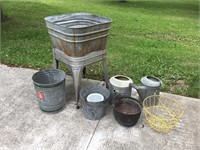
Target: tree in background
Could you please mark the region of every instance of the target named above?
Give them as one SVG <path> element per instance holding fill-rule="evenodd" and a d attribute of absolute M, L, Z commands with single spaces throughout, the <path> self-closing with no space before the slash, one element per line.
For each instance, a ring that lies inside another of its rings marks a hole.
<path fill-rule="evenodd" d="M 7 17 L 6 16 L 3 12 L 2 7 L 3 6 L 0 6 L 1 12 L 0 16 L 1 14 L 1 22 L 5 21 Z"/>

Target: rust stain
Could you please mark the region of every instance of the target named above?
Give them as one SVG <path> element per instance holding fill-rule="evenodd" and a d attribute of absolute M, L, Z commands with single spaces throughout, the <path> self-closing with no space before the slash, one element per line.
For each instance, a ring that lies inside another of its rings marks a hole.
<path fill-rule="evenodd" d="M 58 38 L 52 37 L 52 43 L 53 47 L 58 49 L 62 51 L 67 55 L 73 57 L 82 57 L 94 51 L 98 51 L 103 50 L 106 48 L 106 43 L 107 37 L 103 37 L 91 40 L 88 40 L 97 36 L 97 35 L 91 35 L 84 37 L 77 37 L 75 31 L 73 31 L 73 35 L 71 40 L 74 42 L 68 42 Z M 88 41 L 77 43 L 77 39 L 78 41 L 82 40 L 85 40 L 87 37 Z M 99 35 L 100 33 L 97 34 Z"/>

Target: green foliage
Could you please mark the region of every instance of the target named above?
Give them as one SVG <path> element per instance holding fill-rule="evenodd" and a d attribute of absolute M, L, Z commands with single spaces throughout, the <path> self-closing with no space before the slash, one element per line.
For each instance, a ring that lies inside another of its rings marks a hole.
<path fill-rule="evenodd" d="M 159 77 L 163 82 L 162 91 L 165 91 L 192 97 L 198 97 L 199 91 L 199 34 L 198 30 L 199 8 L 199 2 L 196 0 L 191 1 L 185 0 L 156 0 L 150 1 L 130 0 L 126 2 L 122 2 L 109 0 L 61 0 L 57 1 L 53 0 L 31 0 L 27 1 L 2 1 L 2 6 L 4 13 L 8 19 L 2 23 L 1 62 L 8 64 L 14 64 L 19 66 L 37 68 L 47 68 L 51 66 L 52 62 L 51 43 L 45 24 L 44 17 L 54 15 L 78 12 L 86 12 L 108 17 L 113 19 L 112 26 L 107 44 L 108 70 L 110 76 L 121 74 L 129 76 L 138 84 L 140 83 L 140 78 L 145 75 L 151 75 Z M 87 68 L 87 78 L 102 79 L 102 64 L 98 63 Z M 62 69 L 65 69 L 65 65 L 61 65 Z"/>

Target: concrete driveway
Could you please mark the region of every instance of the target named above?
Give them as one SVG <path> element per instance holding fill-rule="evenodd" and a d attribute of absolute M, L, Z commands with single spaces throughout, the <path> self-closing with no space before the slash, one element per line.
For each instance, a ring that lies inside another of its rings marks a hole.
<path fill-rule="evenodd" d="M 37 71 L 29 69 L 8 67 L 4 65 L 0 65 L 0 145 L 0 150 L 44 150 L 48 149 L 55 150 L 133 150 L 168 150 L 176 149 L 179 150 L 200 150 L 200 100 L 166 93 L 161 93 L 161 94 L 178 100 L 184 106 L 184 114 L 179 124 L 175 129 L 168 133 L 159 133 L 150 128 L 146 123 L 144 116 L 142 115 L 136 126 L 128 128 L 119 125 L 114 119 L 111 108 L 109 108 L 106 116 L 102 119 L 98 121 L 92 121 L 85 119 L 80 109 L 75 109 L 75 102 L 72 78 L 69 76 L 66 77 L 66 88 L 67 92 L 66 105 L 62 110 L 52 113 L 47 113 L 40 110 L 36 100 L 36 96 L 31 77 Z M 82 82 L 82 87 L 95 84 L 102 84 L 102 82 L 85 79 Z"/>

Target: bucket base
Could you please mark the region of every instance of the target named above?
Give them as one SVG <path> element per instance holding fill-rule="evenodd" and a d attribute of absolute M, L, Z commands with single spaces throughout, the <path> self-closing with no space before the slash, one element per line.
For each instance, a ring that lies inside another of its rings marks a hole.
<path fill-rule="evenodd" d="M 103 118 L 106 114 L 106 108 L 101 108 L 103 107 L 99 108 L 94 108 L 96 109 L 89 107 L 91 106 L 87 106 L 85 105 L 82 111 L 83 111 L 84 116 L 86 119 L 93 120 L 99 120 Z"/>
<path fill-rule="evenodd" d="M 53 106 L 49 105 L 39 105 L 40 109 L 43 111 L 49 112 L 56 111 L 60 109 L 65 105 L 65 101 L 62 101 L 62 102 L 56 105 L 51 105 Z"/>
<path fill-rule="evenodd" d="M 106 115 L 106 111 L 108 106 L 108 102 L 109 100 L 110 94 L 109 90 L 101 86 L 89 86 L 91 87 L 86 87 L 82 89 L 81 89 L 80 93 L 80 97 L 82 106 L 82 111 L 84 115 L 85 118 L 91 120 L 98 120 L 102 118 Z M 98 93 L 102 95 L 103 95 L 104 99 L 103 101 L 97 102 L 88 102 L 87 99 L 88 95 L 92 93 Z"/>

